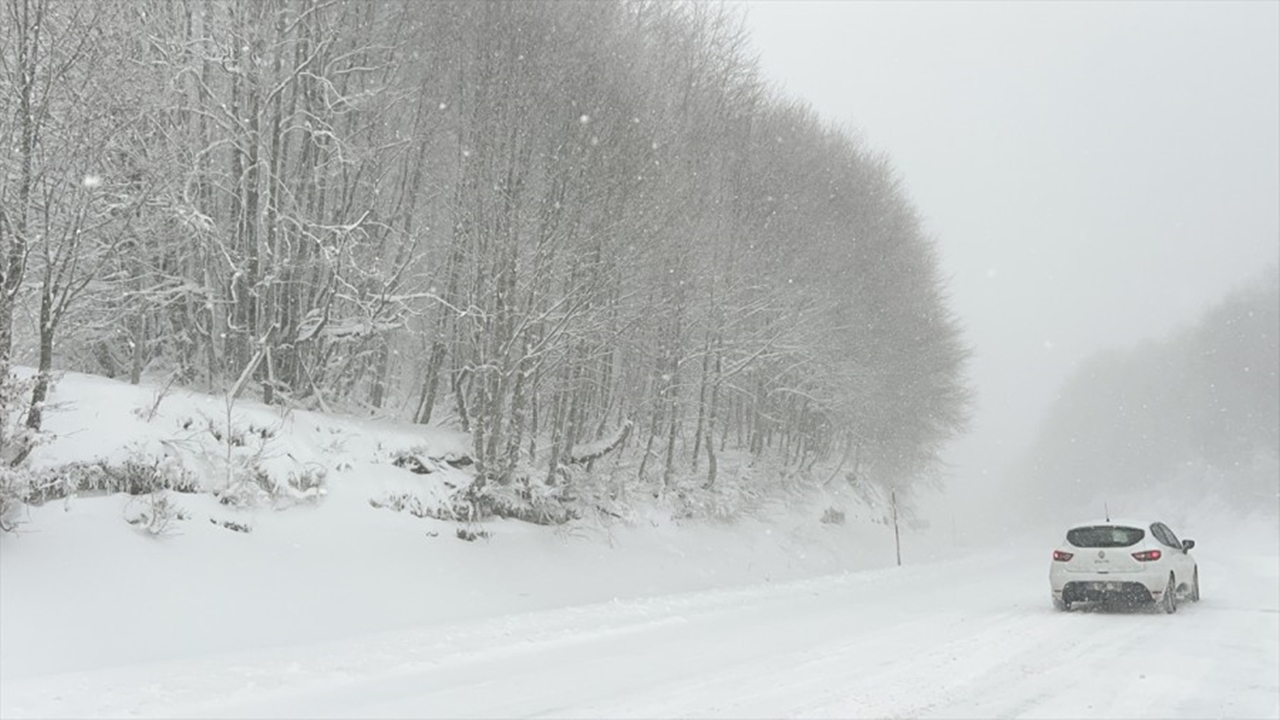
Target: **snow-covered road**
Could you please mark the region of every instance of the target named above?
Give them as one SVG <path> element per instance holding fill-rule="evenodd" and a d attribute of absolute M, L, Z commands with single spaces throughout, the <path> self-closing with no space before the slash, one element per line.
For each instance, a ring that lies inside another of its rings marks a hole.
<path fill-rule="evenodd" d="M 1170 616 L 1150 611 L 1056 613 L 1048 602 L 1046 552 L 1040 548 L 988 552 L 961 559 L 794 582 L 580 606 L 348 638 L 323 644 L 208 656 L 172 662 L 11 679 L 2 690 L 4 716 L 341 717 L 890 717 L 1280 717 L 1280 575 L 1274 548 L 1198 548 L 1205 599 Z"/>

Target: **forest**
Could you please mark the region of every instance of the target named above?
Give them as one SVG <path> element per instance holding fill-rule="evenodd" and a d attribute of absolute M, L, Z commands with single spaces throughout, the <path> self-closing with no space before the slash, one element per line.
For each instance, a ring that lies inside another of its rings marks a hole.
<path fill-rule="evenodd" d="M 1137 492 L 1149 497 L 1162 492 L 1185 498 L 1218 497 L 1238 511 L 1256 507 L 1274 509 L 1280 468 L 1280 280 L 1280 273 L 1273 266 L 1204 312 L 1201 317 L 1165 337 L 1096 353 L 1066 379 L 1042 426 L 1037 441 L 1022 458 L 1014 474 L 1025 493 L 1041 494 L 1038 505 L 1062 503 L 1071 497 L 1092 499 Z"/>
<path fill-rule="evenodd" d="M 726 483 L 761 494 L 795 478 L 869 483 L 904 495 L 936 475 L 939 451 L 966 423 L 971 398 L 963 373 L 968 351 L 930 238 L 888 158 L 761 80 L 741 18 L 724 4 L 635 0 L 575 2 L 423 2 L 411 0 L 3 0 L 0 23 L 0 352 L 5 384 L 0 459 L 18 469 L 41 425 L 45 399 L 60 370 L 84 372 L 140 383 L 193 388 L 290 408 L 355 413 L 458 429 L 470 435 L 479 498 L 557 496 L 688 487 L 704 492 Z M 614 463 L 608 488 L 593 480 L 605 456 Z M 36 368 L 29 384 L 12 379 L 16 364 Z"/>

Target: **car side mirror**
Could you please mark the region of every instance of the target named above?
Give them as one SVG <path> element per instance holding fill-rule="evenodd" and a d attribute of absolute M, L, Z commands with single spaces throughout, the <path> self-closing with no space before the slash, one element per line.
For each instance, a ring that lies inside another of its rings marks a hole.
<path fill-rule="evenodd" d="M 1184 551 L 1188 551 L 1196 546 L 1194 540 L 1187 539 L 1182 541 L 1182 547 Z"/>

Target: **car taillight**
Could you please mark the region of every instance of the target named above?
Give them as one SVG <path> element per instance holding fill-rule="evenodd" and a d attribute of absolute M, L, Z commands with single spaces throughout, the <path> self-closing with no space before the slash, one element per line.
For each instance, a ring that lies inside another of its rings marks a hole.
<path fill-rule="evenodd" d="M 1159 560 L 1161 557 L 1161 551 L 1157 549 L 1153 549 L 1134 553 L 1132 554 L 1135 559 L 1142 562 Z"/>
<path fill-rule="evenodd" d="M 1069 561 L 1073 558 L 1073 553 L 1064 552 L 1059 550 L 1053 550 L 1053 561 Z"/>

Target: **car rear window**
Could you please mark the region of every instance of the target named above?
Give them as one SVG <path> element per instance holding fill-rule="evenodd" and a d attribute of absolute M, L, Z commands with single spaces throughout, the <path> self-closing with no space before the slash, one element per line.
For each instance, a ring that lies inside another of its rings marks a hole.
<path fill-rule="evenodd" d="M 1134 545 L 1143 539 L 1145 532 L 1139 528 L 1114 526 L 1089 526 L 1071 529 L 1067 534 L 1067 541 L 1076 547 L 1089 548 L 1125 547 Z"/>

